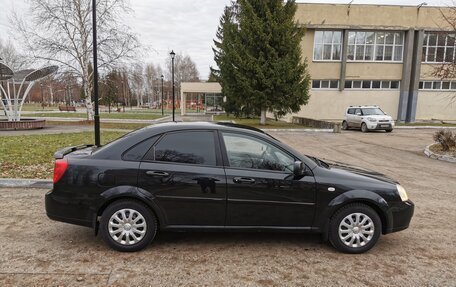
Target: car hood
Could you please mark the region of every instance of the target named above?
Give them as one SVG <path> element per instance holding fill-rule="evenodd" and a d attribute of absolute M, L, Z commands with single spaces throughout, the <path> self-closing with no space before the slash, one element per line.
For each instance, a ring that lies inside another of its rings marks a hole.
<path fill-rule="evenodd" d="M 364 115 L 364 117 L 369 117 L 374 118 L 378 120 L 387 120 L 391 121 L 392 119 L 392 117 L 387 115 Z"/>
<path fill-rule="evenodd" d="M 344 163 L 331 161 L 324 161 L 328 164 L 330 171 L 340 174 L 347 178 L 351 178 L 354 180 L 359 180 L 362 178 L 369 181 L 379 181 L 388 183 L 393 184 L 397 184 L 397 181 L 381 173 L 371 170 L 355 166 L 349 165 Z"/>

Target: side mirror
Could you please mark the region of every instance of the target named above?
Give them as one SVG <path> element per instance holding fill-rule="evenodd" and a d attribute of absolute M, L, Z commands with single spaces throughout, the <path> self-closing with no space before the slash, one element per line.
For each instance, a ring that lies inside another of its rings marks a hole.
<path fill-rule="evenodd" d="M 296 176 L 303 176 L 304 174 L 304 164 L 300 161 L 295 161 L 294 163 L 293 174 Z"/>

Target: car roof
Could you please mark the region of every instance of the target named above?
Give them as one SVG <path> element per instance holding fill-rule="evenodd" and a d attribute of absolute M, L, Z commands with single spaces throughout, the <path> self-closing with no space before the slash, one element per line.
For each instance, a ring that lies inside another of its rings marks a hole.
<path fill-rule="evenodd" d="M 361 106 L 351 106 L 347 107 L 347 109 L 354 108 L 379 108 L 379 106 L 375 105 L 365 105 Z"/>
<path fill-rule="evenodd" d="M 254 127 L 237 124 L 230 122 L 215 122 L 217 123 L 209 122 L 166 122 L 164 123 L 160 123 L 153 125 L 148 126 L 138 130 L 135 132 L 148 132 L 159 133 L 177 130 L 205 129 L 231 130 L 240 130 L 248 132 L 255 132 L 270 136 L 260 129 Z"/>
<path fill-rule="evenodd" d="M 95 158 L 102 159 L 112 158 L 113 153 L 120 159 L 123 152 L 127 149 L 147 139 L 164 133 L 176 131 L 205 129 L 206 130 L 214 130 L 238 132 L 242 131 L 242 133 L 271 140 L 276 144 L 289 151 L 302 160 L 311 168 L 315 167 L 316 163 L 312 161 L 302 154 L 261 130 L 256 128 L 227 122 L 211 123 L 213 122 L 166 122 L 145 127 L 134 131 L 126 135 L 111 143 L 108 149 L 101 147 L 100 150 L 94 153 Z"/>

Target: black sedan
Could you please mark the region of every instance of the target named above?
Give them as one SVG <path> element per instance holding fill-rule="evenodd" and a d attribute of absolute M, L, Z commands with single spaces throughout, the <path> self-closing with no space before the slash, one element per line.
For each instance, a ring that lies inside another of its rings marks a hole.
<path fill-rule="evenodd" d="M 94 228 L 96 235 L 99 230 L 104 241 L 113 248 L 120 251 L 135 251 L 145 248 L 154 238 L 158 231 L 208 230 L 283 231 L 297 231 L 321 233 L 338 250 L 349 253 L 362 253 L 373 247 L 381 235 L 406 229 L 409 225 L 415 206 L 408 198 L 404 188 L 395 181 L 381 174 L 336 163 L 326 162 L 317 158 L 303 155 L 259 130 L 231 124 L 191 123 L 167 123 L 148 127 L 132 132 L 102 147 L 88 146 L 68 147 L 55 153 L 54 188 L 46 194 L 46 212 L 50 219 Z"/>

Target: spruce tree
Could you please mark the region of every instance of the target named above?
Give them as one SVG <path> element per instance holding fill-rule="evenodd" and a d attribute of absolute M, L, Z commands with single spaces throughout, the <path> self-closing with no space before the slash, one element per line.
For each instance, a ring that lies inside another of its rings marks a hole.
<path fill-rule="evenodd" d="M 287 113 L 299 111 L 301 105 L 307 104 L 309 97 L 309 87 L 310 79 L 307 69 L 307 64 L 302 60 L 300 44 L 305 31 L 295 22 L 294 17 L 297 7 L 295 1 L 267 0 L 239 0 L 226 7 L 220 22 L 215 41 L 214 56 L 219 69 L 213 71 L 222 86 L 222 91 L 227 100 L 225 107 L 226 111 L 241 116 L 261 115 L 260 124 L 266 124 L 266 111 L 274 114 L 276 118 L 286 115 Z"/>

